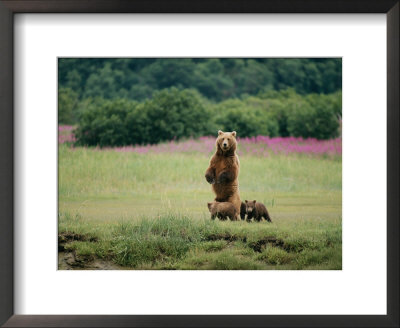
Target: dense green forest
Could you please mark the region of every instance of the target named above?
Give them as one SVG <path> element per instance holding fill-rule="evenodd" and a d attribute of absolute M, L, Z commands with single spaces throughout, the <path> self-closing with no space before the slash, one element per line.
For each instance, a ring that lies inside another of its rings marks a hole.
<path fill-rule="evenodd" d="M 58 96 L 59 124 L 76 124 L 78 143 L 85 145 L 113 146 L 118 145 L 155 143 L 167 140 L 214 134 L 217 129 L 236 130 L 240 136 L 267 135 L 272 136 L 298 136 L 325 139 L 338 136 L 341 113 L 341 86 L 342 76 L 341 59 L 335 58 L 302 59 L 246 58 L 203 59 L 199 58 L 154 59 L 60 58 L 58 70 L 59 92 Z"/>

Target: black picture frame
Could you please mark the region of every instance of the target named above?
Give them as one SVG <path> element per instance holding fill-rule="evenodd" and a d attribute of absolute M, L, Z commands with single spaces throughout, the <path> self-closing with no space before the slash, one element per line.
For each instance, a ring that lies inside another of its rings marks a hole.
<path fill-rule="evenodd" d="M 210 326 L 250 327 L 399 327 L 399 159 L 399 7 L 399 0 L 207 0 L 198 1 L 176 0 L 93 0 L 89 1 L 55 0 L 22 1 L 18 0 L 0 0 L 0 185 L 0 323 L 6 327 L 151 327 L 166 326 L 187 327 Z M 113 316 L 93 315 L 14 315 L 13 278 L 14 274 L 13 269 L 14 161 L 13 94 L 13 16 L 17 13 L 385 13 L 387 17 L 387 243 L 387 315 L 301 315 L 285 316 L 279 315 L 257 316 L 197 315 L 193 316 L 181 315 L 162 315 L 158 316 L 122 315 Z"/>

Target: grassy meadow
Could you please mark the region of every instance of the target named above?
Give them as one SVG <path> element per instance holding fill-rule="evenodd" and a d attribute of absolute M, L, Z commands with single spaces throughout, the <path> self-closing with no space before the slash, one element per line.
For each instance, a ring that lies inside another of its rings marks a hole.
<path fill-rule="evenodd" d="M 252 152 L 240 153 L 241 169 L 239 177 L 241 198 L 263 202 L 267 206 L 273 222 L 254 223 L 211 220 L 206 203 L 214 199 L 211 187 L 203 177 L 212 153 L 211 147 L 202 153 L 191 147 L 181 152 L 156 151 L 142 152 L 78 147 L 74 148 L 62 142 L 59 146 L 59 246 L 59 269 L 209 269 L 213 270 L 234 269 L 342 269 L 342 229 L 341 156 L 316 156 L 304 154 L 287 154 L 277 153 L 268 155 Z"/>

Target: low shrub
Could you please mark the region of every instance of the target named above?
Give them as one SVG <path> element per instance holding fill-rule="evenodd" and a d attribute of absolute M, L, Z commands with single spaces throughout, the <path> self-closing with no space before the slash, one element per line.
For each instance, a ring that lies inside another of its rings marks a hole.
<path fill-rule="evenodd" d="M 125 99 L 118 99 L 108 100 L 96 98 L 82 100 L 78 105 L 73 105 L 73 93 L 64 89 L 60 95 L 60 118 L 67 123 L 73 115 L 72 106 L 78 107 L 74 113 L 80 113 L 79 124 L 76 133 L 77 144 L 88 146 L 118 146 L 150 144 L 156 144 L 161 142 L 186 138 L 212 135 L 215 136 L 217 130 L 231 131 L 235 130 L 240 137 L 267 136 L 273 137 L 280 136 L 289 136 L 320 139 L 330 139 L 338 136 L 341 116 L 341 92 L 328 95 L 313 94 L 304 96 L 297 94 L 293 90 L 273 91 L 241 99 L 231 99 L 215 104 L 207 103 L 197 91 L 188 89 L 180 90 L 176 88 L 170 88 L 155 92 L 152 98 L 141 103 Z"/>

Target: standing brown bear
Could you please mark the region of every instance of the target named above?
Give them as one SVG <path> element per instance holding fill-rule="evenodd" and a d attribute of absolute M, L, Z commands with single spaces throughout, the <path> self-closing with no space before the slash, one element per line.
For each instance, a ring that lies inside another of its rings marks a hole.
<path fill-rule="evenodd" d="M 239 159 L 236 153 L 237 144 L 235 131 L 231 132 L 223 132 L 219 129 L 216 141 L 216 152 L 212 157 L 208 168 L 206 171 L 205 176 L 206 180 L 212 185 L 212 188 L 216 196 L 215 201 L 220 202 L 229 202 L 234 205 L 236 213 L 236 220 L 238 215 L 240 212 L 241 202 L 240 198 L 238 177 L 239 173 L 239 165 L 240 167 Z"/>

